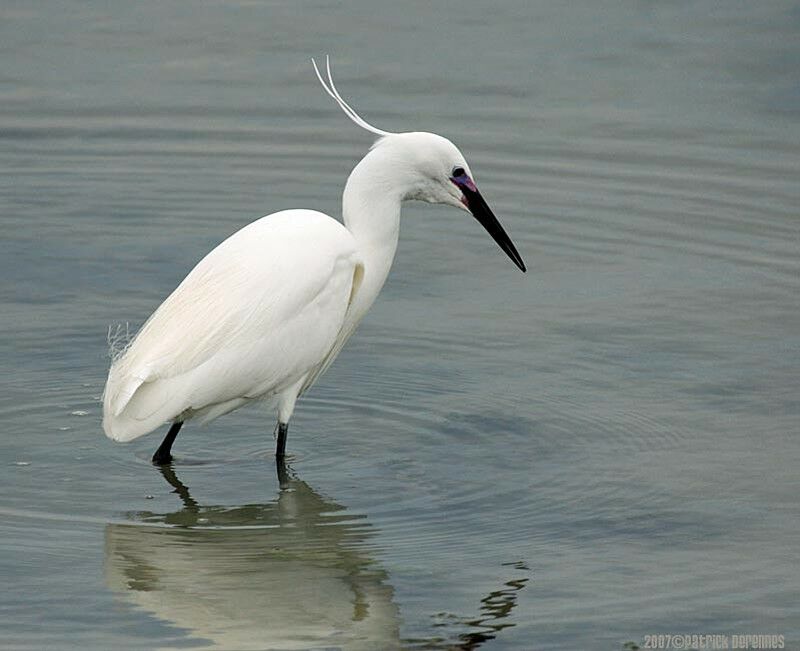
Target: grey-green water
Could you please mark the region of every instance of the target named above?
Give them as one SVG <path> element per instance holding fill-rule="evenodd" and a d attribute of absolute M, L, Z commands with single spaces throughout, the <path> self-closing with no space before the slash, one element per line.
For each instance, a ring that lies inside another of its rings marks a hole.
<path fill-rule="evenodd" d="M 800 10 L 793 2 L 504 2 L 493 8 L 480 3 L 5 2 L 0 7 L 0 371 L 0 579 L 0 635 L 4 649 L 274 648 L 291 649 L 617 649 L 650 633 L 784 634 L 787 648 L 800 644 L 800 509 L 798 505 L 800 366 Z M 389 130 L 429 130 L 451 137 L 466 154 L 485 194 L 530 266 L 521 275 L 467 215 L 440 207 L 407 206 L 395 268 L 375 307 L 328 374 L 299 405 L 289 440 L 291 474 L 281 489 L 272 464 L 272 418 L 252 408 L 180 434 L 174 474 L 164 476 L 147 461 L 161 433 L 121 447 L 102 436 L 99 398 L 107 371 L 106 330 L 119 321 L 137 327 L 206 251 L 251 219 L 287 207 L 311 207 L 337 215 L 343 181 L 371 141 L 337 110 L 319 87 L 307 59 L 332 54 L 340 88 L 369 121 Z"/>

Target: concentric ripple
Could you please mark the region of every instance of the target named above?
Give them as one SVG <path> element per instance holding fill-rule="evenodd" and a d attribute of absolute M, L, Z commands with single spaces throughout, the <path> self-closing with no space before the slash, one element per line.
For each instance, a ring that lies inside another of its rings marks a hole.
<path fill-rule="evenodd" d="M 457 13 L 442 5 L 318 7 L 298 24 L 297 8 L 274 3 L 144 3 L 52 10 L 34 3 L 4 8 L 0 90 L 0 304 L 0 424 L 0 561 L 4 583 L 2 638 L 8 648 L 163 648 L 528 649 L 617 649 L 649 632 L 784 632 L 789 647 L 800 639 L 795 549 L 800 519 L 796 501 L 800 264 L 800 200 L 796 73 L 798 20 L 791 3 L 626 3 L 621 10 L 595 4 L 502 3 L 487 21 L 485 7 L 462 2 Z M 389 130 L 425 129 L 453 138 L 469 160 L 482 192 L 526 261 L 528 274 L 520 274 L 468 214 L 414 203 L 405 207 L 397 258 L 383 294 L 329 373 L 300 402 L 290 427 L 286 475 L 274 472 L 273 416 L 254 406 L 202 428 L 188 423 L 175 443 L 175 466 L 162 472 L 149 461 L 163 431 L 122 446 L 102 434 L 100 397 L 107 369 L 106 328 L 120 322 L 135 330 L 206 252 L 242 225 L 273 210 L 303 206 L 338 215 L 343 181 L 371 143 L 320 92 L 306 59 L 332 44 L 339 88 L 369 121 Z"/>

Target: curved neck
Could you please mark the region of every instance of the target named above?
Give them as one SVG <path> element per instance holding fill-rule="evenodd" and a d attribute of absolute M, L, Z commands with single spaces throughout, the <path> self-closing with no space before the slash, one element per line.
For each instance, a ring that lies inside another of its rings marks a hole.
<path fill-rule="evenodd" d="M 374 148 L 358 163 L 349 176 L 343 194 L 343 220 L 348 229 L 363 246 L 386 245 L 397 240 L 399 229 L 399 220 L 401 196 L 397 189 L 397 181 L 381 171 L 384 166 L 383 157 Z"/>
<path fill-rule="evenodd" d="M 398 244 L 401 197 L 397 190 L 396 180 L 386 177 L 381 170 L 386 168 L 377 150 L 372 149 L 360 162 L 350 174 L 343 193 L 343 222 L 356 240 L 364 263 L 364 276 L 359 294 L 359 312 L 364 311 L 371 305 L 384 283 L 391 267 Z"/>

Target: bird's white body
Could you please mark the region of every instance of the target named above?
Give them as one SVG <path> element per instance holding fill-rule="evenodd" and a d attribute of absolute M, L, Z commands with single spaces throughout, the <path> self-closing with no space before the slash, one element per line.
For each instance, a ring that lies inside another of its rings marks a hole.
<path fill-rule="evenodd" d="M 288 210 L 264 217 L 239 230 L 204 257 L 145 324 L 129 346 L 112 362 L 104 394 L 104 432 L 117 441 L 134 440 L 170 420 L 179 424 L 194 417 L 206 422 L 254 400 L 268 400 L 277 407 L 279 426 L 288 424 L 297 399 L 330 365 L 378 295 L 388 275 L 397 248 L 401 203 L 412 199 L 445 204 L 471 211 L 523 271 L 524 263 L 477 190 L 463 156 L 451 142 L 434 134 L 419 132 L 392 134 L 375 129 L 360 119 L 336 92 L 329 72 L 330 89 L 326 89 L 352 119 L 365 128 L 382 136 L 350 174 L 342 198 L 343 223 L 312 210 Z M 176 430 L 164 440 L 165 452 L 153 458 L 166 461 Z M 279 457 L 284 453 L 279 435 Z"/>
<path fill-rule="evenodd" d="M 344 343 L 358 320 L 351 312 L 363 268 L 356 241 L 342 224 L 318 211 L 290 210 L 267 216 L 242 228 L 205 256 L 145 324 L 129 348 L 111 367 L 104 397 L 104 426 L 109 437 L 119 441 L 130 441 L 177 417 L 211 420 L 254 399 L 273 398 L 283 410 L 290 413 L 297 395 L 311 384 Z"/>
<path fill-rule="evenodd" d="M 263 217 L 239 230 L 205 256 L 148 320 L 127 349 L 111 366 L 104 396 L 104 428 L 109 438 L 126 442 L 148 433 L 169 420 L 197 418 L 205 423 L 253 400 L 269 400 L 277 406 L 280 422 L 289 422 L 296 400 L 329 366 L 376 298 L 387 277 L 397 248 L 401 195 L 376 191 L 375 180 L 390 162 L 376 146 L 350 175 L 343 197 L 344 224 L 318 211 L 288 210 Z"/>

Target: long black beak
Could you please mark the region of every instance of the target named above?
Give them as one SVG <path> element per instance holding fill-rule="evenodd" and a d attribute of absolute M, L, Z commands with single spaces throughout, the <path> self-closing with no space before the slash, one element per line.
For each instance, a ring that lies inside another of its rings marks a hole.
<path fill-rule="evenodd" d="M 484 227 L 494 240 L 522 272 L 526 272 L 526 266 L 515 246 L 472 181 L 467 177 L 458 177 L 451 180 L 463 191 L 465 204 L 477 221 Z"/>

